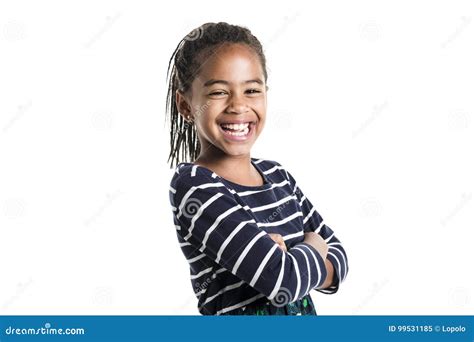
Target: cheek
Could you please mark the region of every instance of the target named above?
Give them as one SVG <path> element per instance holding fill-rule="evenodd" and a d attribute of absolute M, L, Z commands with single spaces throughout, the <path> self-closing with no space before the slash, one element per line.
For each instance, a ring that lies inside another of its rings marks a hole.
<path fill-rule="evenodd" d="M 208 108 L 200 112 L 196 111 L 195 115 L 195 125 L 198 132 L 201 136 L 207 139 L 211 139 L 214 134 L 218 131 L 218 127 L 215 123 L 215 117 Z"/>

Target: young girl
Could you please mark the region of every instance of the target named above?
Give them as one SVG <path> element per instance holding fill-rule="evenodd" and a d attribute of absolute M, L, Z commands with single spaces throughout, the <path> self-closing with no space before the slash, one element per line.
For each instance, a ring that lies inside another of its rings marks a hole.
<path fill-rule="evenodd" d="M 168 159 L 176 169 L 170 184 L 170 198 L 177 235 L 182 251 L 189 264 L 191 281 L 198 303 L 199 312 L 204 315 L 317 315 L 309 292 L 313 289 L 328 294 L 335 293 L 348 273 L 347 257 L 343 246 L 298 186 L 290 172 L 276 161 L 250 157 L 250 149 L 265 127 L 267 80 L 266 62 L 260 41 L 246 28 L 221 22 L 204 24 L 183 38 L 171 57 L 168 72 L 169 86 L 166 106 L 171 120 L 171 151 Z"/>

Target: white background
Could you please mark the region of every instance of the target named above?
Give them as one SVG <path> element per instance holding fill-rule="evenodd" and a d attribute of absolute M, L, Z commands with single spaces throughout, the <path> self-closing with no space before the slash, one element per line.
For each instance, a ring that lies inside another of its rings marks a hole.
<path fill-rule="evenodd" d="M 276 160 L 291 171 L 309 199 L 344 244 L 349 258 L 349 275 L 335 295 L 311 292 L 319 314 L 474 314 L 474 292 L 472 232 L 474 220 L 473 199 L 474 89 L 474 7 L 470 1 L 420 2 L 349 1 L 307 2 L 246 1 L 222 2 L 202 1 L 8 1 L 0 3 L 0 314 L 198 314 L 186 262 L 177 241 L 168 200 L 168 187 L 172 172 L 167 164 L 169 133 L 164 124 L 165 78 L 168 61 L 179 40 L 194 28 L 207 21 L 224 21 L 249 27 L 262 43 L 269 61 L 268 125 L 251 152 L 253 157 Z"/>

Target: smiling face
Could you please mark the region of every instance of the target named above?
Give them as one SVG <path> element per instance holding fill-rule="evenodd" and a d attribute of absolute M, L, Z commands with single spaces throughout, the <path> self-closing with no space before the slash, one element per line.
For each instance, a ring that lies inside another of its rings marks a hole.
<path fill-rule="evenodd" d="M 265 123 L 267 100 L 264 73 L 258 55 L 250 48 L 243 44 L 225 44 L 215 53 L 206 58 L 188 92 L 184 95 L 178 91 L 176 95 L 179 112 L 185 116 L 190 115 L 196 127 L 198 136 L 201 146 L 201 153 L 200 158 L 213 158 L 221 156 L 248 156 L 252 146 L 262 131 Z"/>

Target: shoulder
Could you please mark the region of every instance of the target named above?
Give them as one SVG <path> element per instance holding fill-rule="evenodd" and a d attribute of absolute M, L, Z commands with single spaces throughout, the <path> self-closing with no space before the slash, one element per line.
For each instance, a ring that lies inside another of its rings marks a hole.
<path fill-rule="evenodd" d="M 208 183 L 215 183 L 220 182 L 219 177 L 215 173 L 208 169 L 192 163 L 179 163 L 175 168 L 170 184 L 171 187 L 176 189 L 178 187 L 188 187 L 197 186 Z"/>
<path fill-rule="evenodd" d="M 225 185 L 221 182 L 221 178 L 211 170 L 201 166 L 191 163 L 179 163 L 176 167 L 170 183 L 169 191 L 170 193 L 170 199 L 172 203 L 177 203 L 191 196 L 206 198 L 214 196 L 220 197 L 225 195 L 226 198 L 232 198 L 233 194 L 231 190 L 227 189 Z"/>
<path fill-rule="evenodd" d="M 290 184 L 294 183 L 293 177 L 286 167 L 279 162 L 274 160 L 269 159 L 257 158 L 252 158 L 252 159 L 266 175 L 278 175 L 282 178 L 287 180 Z"/>

